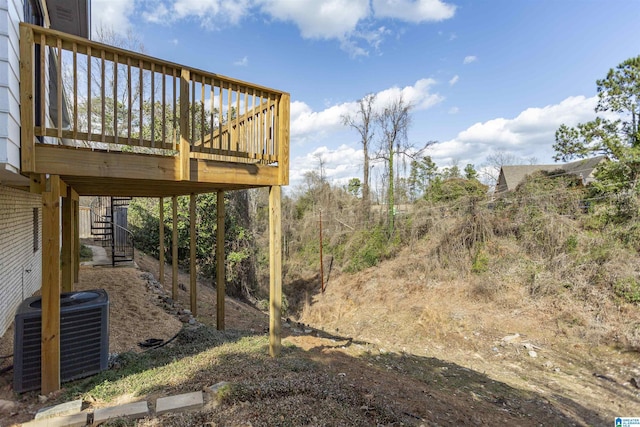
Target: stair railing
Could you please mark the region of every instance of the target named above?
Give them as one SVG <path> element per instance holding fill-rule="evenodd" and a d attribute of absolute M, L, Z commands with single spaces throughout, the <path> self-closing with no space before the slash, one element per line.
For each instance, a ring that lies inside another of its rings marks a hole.
<path fill-rule="evenodd" d="M 100 243 L 104 248 L 110 248 L 111 252 L 112 265 L 115 266 L 117 262 L 133 261 L 134 257 L 134 240 L 133 233 L 123 226 L 119 224 L 119 217 L 125 224 L 127 220 L 126 213 L 122 219 L 122 212 L 127 210 L 128 206 L 128 199 L 101 196 L 94 199 L 90 205 L 91 225 L 91 233 L 95 241 Z"/>

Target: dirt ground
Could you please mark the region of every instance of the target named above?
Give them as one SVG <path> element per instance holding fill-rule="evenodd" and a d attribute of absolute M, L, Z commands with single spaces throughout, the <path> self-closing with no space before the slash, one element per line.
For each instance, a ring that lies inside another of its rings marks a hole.
<path fill-rule="evenodd" d="M 640 413 L 640 352 L 634 348 L 603 342 L 595 338 L 603 335 L 598 328 L 612 328 L 611 335 L 615 337 L 615 327 L 619 330 L 638 322 L 638 306 L 616 309 L 603 308 L 598 316 L 608 322 L 584 323 L 580 307 L 561 297 L 531 298 L 521 286 L 504 286 L 501 294 L 491 299 L 482 298 L 474 293 L 473 278 L 454 278 L 448 281 L 433 281 L 421 267 L 424 251 L 417 249 L 412 252 L 407 250 L 395 259 L 354 275 L 335 276 L 324 294 L 316 293 L 310 296 L 301 320 L 373 344 L 382 349 L 445 360 L 520 390 L 534 392 L 579 424 L 596 425 L 613 425 L 615 417 L 637 417 Z"/>
<path fill-rule="evenodd" d="M 189 275 L 183 272 L 179 272 L 179 285 L 177 302 L 173 310 L 165 309 L 158 295 L 148 288 L 145 272 L 151 273 L 155 279 L 159 279 L 159 268 L 157 260 L 142 253 L 136 251 L 136 266 L 122 266 L 114 268 L 107 266 L 81 266 L 76 290 L 104 289 L 108 292 L 110 305 L 109 354 L 129 351 L 140 352 L 144 350 L 137 344 L 151 338 L 169 340 L 183 327 L 179 314 L 172 314 L 172 311 L 190 308 L 189 282 Z M 25 393 L 21 396 L 16 395 L 12 390 L 13 370 L 0 374 L 0 427 L 5 427 L 10 419 L 12 423 L 31 420 L 38 409 L 47 405 L 35 392 Z M 229 329 L 234 329 L 262 331 L 268 324 L 268 318 L 262 313 L 254 308 L 226 297 L 225 327 Z M 198 322 L 215 326 L 216 318 L 216 294 L 215 289 L 198 280 Z M 13 325 L 0 339 L 0 356 L 7 356 L 13 354 Z M 171 266 L 167 264 L 164 289 L 167 295 L 171 296 Z M 9 366 L 12 362 L 12 358 L 2 358 L 0 362 L 0 370 Z"/>
<path fill-rule="evenodd" d="M 376 404 L 392 403 L 403 410 L 406 425 L 612 425 L 614 416 L 640 416 L 640 391 L 634 384 L 635 378 L 640 379 L 640 358 L 637 352 L 627 352 L 604 346 L 585 345 L 584 340 L 559 332 L 557 325 L 548 324 L 548 315 L 537 307 L 523 308 L 515 304 L 492 308 L 472 299 L 463 291 L 440 284 L 430 284 L 428 294 L 398 273 L 398 265 L 366 270 L 357 276 L 339 275 L 330 283 L 326 293 L 307 296 L 311 303 L 300 320 L 311 325 L 313 333 L 293 333 L 294 328 L 283 328 L 284 344 L 324 367 L 326 375 L 346 381 L 345 387 L 353 391 L 358 406 L 348 409 L 360 414 Z M 162 301 L 149 285 L 145 271 L 158 278 L 158 262 L 143 254 L 136 254 L 137 267 L 81 267 L 79 289 L 105 288 L 110 295 L 110 352 L 141 351 L 138 342 L 151 338 L 169 339 L 182 327 L 181 314 L 189 305 L 189 274 L 180 273 L 177 306 L 167 310 Z M 0 427 L 29 420 L 39 408 L 48 405 L 34 392 L 17 396 L 11 389 L 12 372 L 0 375 L 0 402 L 6 401 L 10 408 L 0 408 Z M 262 332 L 268 327 L 268 315 L 236 300 L 226 298 L 226 328 Z M 216 293 L 210 285 L 198 282 L 198 322 L 215 325 Z M 239 422 L 257 412 L 241 405 L 228 409 L 227 421 L 216 425 L 250 425 Z M 173 418 L 169 416 L 143 425 L 194 425 L 194 418 Z M 0 340 L 0 356 L 12 353 L 13 331 L 9 330 Z M 164 290 L 171 294 L 171 269 L 166 265 Z M 307 425 L 333 425 L 329 417 Z M 264 374 L 246 372 L 252 378 Z M 0 360 L 1 370 L 9 361 Z M 355 420 L 351 425 L 367 425 Z M 316 376 L 310 381 L 321 382 Z"/>

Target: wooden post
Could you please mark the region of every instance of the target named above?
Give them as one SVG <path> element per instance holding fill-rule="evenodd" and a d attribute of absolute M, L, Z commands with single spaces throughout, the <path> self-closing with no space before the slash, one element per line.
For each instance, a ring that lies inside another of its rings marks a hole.
<path fill-rule="evenodd" d="M 277 134 L 278 148 L 278 161 L 279 183 L 281 185 L 288 185 L 289 181 L 289 156 L 290 134 L 290 95 L 286 93 L 281 95 L 278 105 L 278 130 Z"/>
<path fill-rule="evenodd" d="M 322 220 L 322 210 L 320 210 L 319 213 L 319 223 L 320 221 L 319 230 L 319 241 L 320 247 L 319 245 L 320 259 L 320 268 L 321 288 L 321 292 L 324 293 L 325 291 L 324 275 L 323 256 L 323 232 L 322 225 L 323 227 Z"/>
<path fill-rule="evenodd" d="M 20 25 L 20 102 L 21 148 L 21 168 L 23 173 L 35 171 L 35 138 L 34 134 L 35 118 L 35 107 L 36 95 L 34 92 L 35 83 L 34 85 L 35 74 L 33 69 L 35 53 L 33 31 L 26 26 Z M 44 104 L 40 104 L 42 109 Z M 44 126 L 43 122 L 40 126 Z"/>
<path fill-rule="evenodd" d="M 165 282 L 165 276 L 164 272 L 165 264 L 165 249 L 164 242 L 165 238 L 164 231 L 164 198 L 160 196 L 159 203 L 159 280 L 161 285 L 164 286 Z"/>
<path fill-rule="evenodd" d="M 30 192 L 36 194 L 42 194 L 45 190 L 44 188 L 46 181 L 45 175 L 41 174 L 30 174 Z"/>
<path fill-rule="evenodd" d="M 192 315 L 197 317 L 197 292 L 196 259 L 196 196 L 193 192 L 190 196 L 190 302 Z"/>
<path fill-rule="evenodd" d="M 71 292 L 73 289 L 73 283 L 74 269 L 73 262 L 74 258 L 73 253 L 73 244 L 74 236 L 73 227 L 74 223 L 73 218 L 73 208 L 72 191 L 71 186 L 67 187 L 67 192 L 62 199 L 62 257 L 61 261 L 62 273 L 62 292 Z"/>
<path fill-rule="evenodd" d="M 72 190 L 73 210 L 74 234 L 74 247 L 73 254 L 74 258 L 73 279 L 74 284 L 77 284 L 79 280 L 80 252 L 80 242 L 79 213 L 79 197 L 78 193 L 74 190 Z"/>
<path fill-rule="evenodd" d="M 173 226 L 172 231 L 172 298 L 177 301 L 178 291 L 178 244 L 177 221 L 177 196 L 173 195 L 172 198 L 172 222 Z"/>
<path fill-rule="evenodd" d="M 216 245 L 216 275 L 217 283 L 216 287 L 217 291 L 217 330 L 225 330 L 225 280 L 226 276 L 225 271 L 225 252 L 224 248 L 225 236 L 225 226 L 224 222 L 225 218 L 224 195 L 224 191 L 217 191 L 217 222 Z"/>
<path fill-rule="evenodd" d="M 41 393 L 45 395 L 60 389 L 60 194 L 60 176 L 52 176 L 49 180 L 46 191 L 42 195 L 43 202 L 42 223 L 42 304 L 41 347 Z"/>
<path fill-rule="evenodd" d="M 190 72 L 189 70 L 184 69 L 181 71 L 180 88 L 180 144 L 179 148 L 180 172 L 181 180 L 190 180 L 190 146 L 189 123 L 189 94 Z"/>
<path fill-rule="evenodd" d="M 269 230 L 270 252 L 270 305 L 269 352 L 272 357 L 279 356 L 281 349 L 281 315 L 282 293 L 282 277 L 281 218 L 281 186 L 271 186 L 269 194 Z"/>

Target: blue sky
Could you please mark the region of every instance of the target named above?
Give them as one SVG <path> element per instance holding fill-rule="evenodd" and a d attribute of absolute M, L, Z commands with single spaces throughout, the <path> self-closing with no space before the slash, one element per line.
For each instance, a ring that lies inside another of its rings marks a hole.
<path fill-rule="evenodd" d="M 628 58 L 640 55 L 637 33 L 640 0 L 495 0 L 489 1 L 451 0 L 92 0 L 92 28 L 102 25 L 123 33 L 134 32 L 143 42 L 149 55 L 289 92 L 291 96 L 291 185 L 298 185 L 306 171 L 318 169 L 318 156 L 324 160 L 327 177 L 338 185 L 362 174 L 362 153 L 357 133 L 342 126 L 340 116 L 354 111 L 356 101 L 367 93 L 377 93 L 381 103 L 400 94 L 414 105 L 409 140 L 417 145 L 433 140 L 439 141 L 424 153 L 432 156 L 440 168 L 471 163 L 480 169 L 489 155 L 502 152 L 523 160 L 534 158 L 540 163 L 552 163 L 554 132 L 561 123 L 573 125 L 593 118 L 596 101 L 596 80 L 605 76 L 608 70 Z"/>

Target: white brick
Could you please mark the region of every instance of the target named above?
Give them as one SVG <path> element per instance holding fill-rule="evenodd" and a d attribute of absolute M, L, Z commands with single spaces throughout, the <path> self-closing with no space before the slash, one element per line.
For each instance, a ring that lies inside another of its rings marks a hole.
<path fill-rule="evenodd" d="M 18 190 L 0 185 L 0 336 L 2 336 L 12 322 L 17 308 L 22 301 L 40 289 L 41 281 L 41 242 L 39 242 L 37 252 L 33 251 L 33 208 L 38 208 L 38 235 L 41 240 L 42 208 L 40 195 Z"/>

